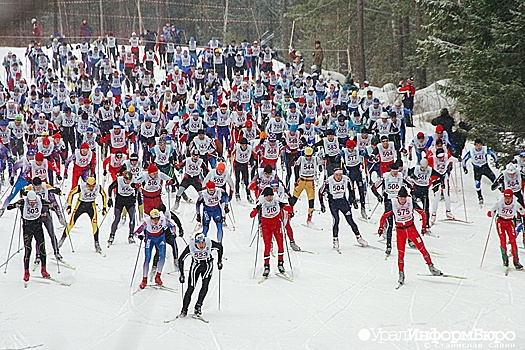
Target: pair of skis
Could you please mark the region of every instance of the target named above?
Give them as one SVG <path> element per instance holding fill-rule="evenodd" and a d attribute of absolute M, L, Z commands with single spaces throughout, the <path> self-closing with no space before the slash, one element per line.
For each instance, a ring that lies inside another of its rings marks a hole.
<path fill-rule="evenodd" d="M 169 287 L 168 287 L 164 285 L 149 284 L 145 287 L 156 289 L 159 290 L 163 290 L 174 293 L 177 293 L 177 290 L 173 288 Z M 143 290 L 139 288 L 132 293 L 132 296 Z"/>
<path fill-rule="evenodd" d="M 286 272 L 284 273 L 276 272 L 275 275 L 286 280 L 290 282 L 293 282 L 293 277 L 287 274 Z M 265 276 L 260 280 L 259 279 L 258 284 L 261 284 L 266 281 L 269 277 L 270 276 Z"/>
<path fill-rule="evenodd" d="M 209 324 L 209 320 L 205 319 L 202 315 L 193 314 L 195 315 L 192 315 L 192 318 L 199 320 L 207 324 L 208 322 Z M 175 321 L 178 319 L 186 318 L 186 315 L 180 314 L 179 315 L 172 319 L 166 320 L 164 320 L 164 323 L 170 323 Z"/>
<path fill-rule="evenodd" d="M 36 278 L 42 280 L 53 282 L 60 285 L 68 287 L 72 285 L 70 283 L 66 283 L 57 279 L 51 277 L 33 276 L 32 277 L 32 278 Z M 29 281 L 25 281 L 24 284 L 24 288 L 27 288 L 29 283 Z"/>
<path fill-rule="evenodd" d="M 438 275 L 428 274 L 417 274 L 418 276 L 431 277 L 438 277 L 449 278 L 465 280 L 469 279 L 470 278 L 462 276 L 447 274 Z M 397 290 L 401 288 L 405 283 L 404 282 L 402 283 L 398 283 L 395 289 Z"/>

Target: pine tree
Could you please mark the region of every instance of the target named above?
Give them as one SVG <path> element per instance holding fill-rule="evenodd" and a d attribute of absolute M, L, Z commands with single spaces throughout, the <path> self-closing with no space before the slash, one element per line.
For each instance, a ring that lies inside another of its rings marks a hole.
<path fill-rule="evenodd" d="M 462 1 L 440 0 L 436 1 L 426 0 L 422 5 L 432 22 L 427 26 L 428 38 L 420 42 L 420 52 L 428 64 L 433 62 L 448 65 L 448 84 L 442 88 L 448 95 L 457 99 L 459 111 L 472 127 L 470 137 L 480 137 L 492 148 L 505 158 L 510 158 L 525 140 L 525 59 L 525 5 L 524 1 L 504 0 L 495 2 L 490 0 L 472 0 Z"/>

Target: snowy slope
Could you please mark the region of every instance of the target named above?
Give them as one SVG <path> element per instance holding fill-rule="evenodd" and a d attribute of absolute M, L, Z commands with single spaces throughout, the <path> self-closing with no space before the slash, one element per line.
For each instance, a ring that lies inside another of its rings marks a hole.
<path fill-rule="evenodd" d="M 40 349 L 256 349 L 326 349 L 331 346 L 347 349 L 410 349 L 447 348 L 451 341 L 441 341 L 436 344 L 423 340 L 417 342 L 401 340 L 402 332 L 415 329 L 442 332 L 482 330 L 487 331 L 512 331 L 507 335 L 514 340 L 502 342 L 518 349 L 525 349 L 525 337 L 522 333 L 525 308 L 520 298 L 525 288 L 525 273 L 512 270 L 505 278 L 494 227 L 492 231 L 483 270 L 479 266 L 490 223 L 485 210 L 478 208 L 472 175 L 464 176 L 469 224 L 438 222 L 432 232 L 441 238 L 424 237 L 427 248 L 442 255 L 433 255 L 434 264 L 446 273 L 470 277 L 466 280 L 417 276 L 428 271 L 418 251 L 408 250 L 405 259 L 406 285 L 396 291 L 397 269 L 396 253 L 385 262 L 383 251 L 353 246 L 356 240 L 345 222 L 340 225 L 341 256 L 331 249 L 331 219 L 329 214 L 315 214 L 314 221 L 324 231 L 312 230 L 301 225 L 306 219 L 307 200 L 304 193 L 296 207 L 297 214 L 292 223 L 298 245 L 317 254 L 290 253 L 295 277 L 293 284 L 274 276 L 259 286 L 257 282 L 262 272 L 262 240 L 259 244 L 258 265 L 253 278 L 256 243 L 250 248 L 252 222 L 248 215 L 251 208 L 244 202 L 231 205 L 237 221 L 235 230 L 225 229 L 225 258 L 221 284 L 221 311 L 218 310 L 218 274 L 216 269 L 203 308 L 208 325 L 190 318 L 166 324 L 162 321 L 175 317 L 181 309 L 181 288 L 176 274 L 166 274 L 173 271 L 172 257 L 170 248 L 163 277 L 166 286 L 177 288 L 177 294 L 148 288 L 131 297 L 138 286 L 143 258 L 141 254 L 133 288 L 129 286 L 139 245 L 128 245 L 126 224 L 119 229 L 114 247 L 105 248 L 113 212 L 100 228 L 100 239 L 106 258 L 95 253 L 88 216 L 81 217 L 71 235 L 75 253 L 66 241 L 61 250 L 65 260 L 77 267 L 76 271 L 62 267 L 59 275 L 53 260 L 48 261 L 48 269 L 54 278 L 73 284 L 67 287 L 32 278 L 27 289 L 23 287 L 23 253 L 18 253 L 10 262 L 6 273 L 0 276 L 0 349 L 19 349 L 35 345 Z M 0 252 L 2 263 L 7 256 L 15 218 L 15 211 L 8 211 L 0 220 L 2 226 Z M 187 240 L 195 225 L 193 205 L 181 203 L 181 215 Z M 356 220 L 363 236 L 372 245 L 383 248 L 376 235 L 377 226 Z M 460 218 L 464 218 L 461 192 L 452 194 L 452 211 Z M 484 192 L 487 205 L 491 205 L 497 198 L 484 181 Z M 21 247 L 17 222 L 12 251 Z M 465 343 L 478 348 L 489 348 L 489 342 L 477 341 Z M 438 219 L 444 218 L 444 203 L 440 203 Z M 455 184 L 461 189 L 460 172 L 456 173 Z M 377 222 L 382 211 L 379 207 L 372 220 Z M 209 236 L 215 238 L 215 228 L 212 223 Z M 272 272 L 276 271 L 276 259 L 272 258 Z M 373 337 L 381 331 L 383 342 Z M 195 199 L 196 193 L 189 189 L 189 195 Z M 372 209 L 376 200 L 369 197 Z M 179 248 L 183 248 L 183 241 L 178 238 Z M 46 246 L 50 249 L 50 241 L 46 236 Z M 191 308 L 197 297 L 197 287 Z"/>

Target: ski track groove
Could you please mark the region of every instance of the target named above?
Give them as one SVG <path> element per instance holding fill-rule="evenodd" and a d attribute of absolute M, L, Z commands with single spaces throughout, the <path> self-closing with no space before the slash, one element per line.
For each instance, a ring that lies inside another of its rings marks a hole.
<path fill-rule="evenodd" d="M 442 307 L 437 311 L 430 317 L 429 321 L 432 320 L 443 311 L 449 307 L 451 303 L 455 300 L 460 289 L 462 285 L 465 280 L 459 280 L 459 282 L 456 286 L 455 290 L 453 294 L 444 306 Z"/>
<path fill-rule="evenodd" d="M 347 288 L 342 292 L 335 298 L 321 309 L 308 317 L 302 322 L 298 325 L 287 331 L 282 334 L 287 333 L 292 331 L 300 327 L 315 316 L 317 317 L 323 311 L 337 302 L 340 298 L 353 289 L 371 272 L 372 272 L 379 263 L 378 260 L 369 270 L 366 274 L 365 274 L 355 283 L 351 286 Z M 331 316 L 328 320 L 323 323 L 319 329 L 302 344 L 302 346 L 306 346 L 306 348 L 310 348 L 309 344 L 313 337 L 320 333 L 324 328 L 333 318 L 353 304 L 355 300 L 360 293 L 365 290 L 369 283 L 373 281 L 376 278 L 374 277 L 364 285 L 363 285 L 361 289 L 344 308 L 340 310 Z"/>

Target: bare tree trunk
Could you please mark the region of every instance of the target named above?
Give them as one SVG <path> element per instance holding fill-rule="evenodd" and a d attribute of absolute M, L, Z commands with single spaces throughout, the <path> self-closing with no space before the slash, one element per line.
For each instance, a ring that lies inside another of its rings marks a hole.
<path fill-rule="evenodd" d="M 421 30 L 422 22 L 420 8 L 420 3 L 416 0 L 415 7 L 415 24 L 416 38 L 419 39 L 421 38 Z M 427 85 L 427 72 L 425 67 L 418 67 L 418 68 L 416 72 L 416 86 L 421 87 L 423 87 Z"/>
<path fill-rule="evenodd" d="M 141 5 L 141 0 L 137 0 L 137 9 L 139 21 L 139 36 L 142 32 L 143 34 L 144 29 L 142 16 Z"/>
<path fill-rule="evenodd" d="M 228 14 L 229 4 L 229 0 L 225 0 L 224 20 L 223 29 L 223 34 L 222 39 L 223 43 L 226 43 L 227 28 L 228 22 Z"/>
<path fill-rule="evenodd" d="M 362 81 L 366 79 L 366 65 L 365 56 L 364 33 L 364 11 L 363 0 L 357 0 L 357 40 L 356 49 L 357 53 L 356 55 L 357 59 L 355 76 L 357 81 Z M 349 31 L 352 31 L 352 28 L 349 28 Z M 349 63 L 349 70 L 350 68 L 350 61 Z"/>
<path fill-rule="evenodd" d="M 103 17 L 104 19 L 103 4 L 103 0 L 99 0 L 99 6 L 100 24 L 100 36 L 103 36 L 104 34 L 104 24 Z"/>

